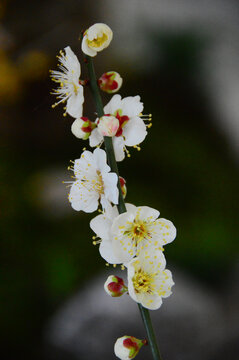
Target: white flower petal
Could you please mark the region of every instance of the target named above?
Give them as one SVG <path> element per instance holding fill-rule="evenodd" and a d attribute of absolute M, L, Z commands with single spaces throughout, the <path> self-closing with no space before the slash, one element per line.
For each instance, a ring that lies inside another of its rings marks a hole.
<path fill-rule="evenodd" d="M 84 97 L 83 94 L 83 88 L 81 85 L 77 85 L 79 86 L 77 95 L 73 94 L 71 95 L 67 101 L 66 110 L 67 113 L 71 116 L 75 118 L 81 117 L 82 116 L 83 108 Z"/>
<path fill-rule="evenodd" d="M 91 213 L 97 210 L 98 208 L 98 196 L 95 194 L 93 195 L 87 199 L 84 205 L 84 207 L 82 207 L 82 210 L 87 213 Z"/>
<path fill-rule="evenodd" d="M 89 138 L 89 145 L 92 147 L 94 147 L 98 145 L 103 141 L 103 137 L 100 133 L 96 127 L 92 132 Z"/>
<path fill-rule="evenodd" d="M 104 212 L 109 211 L 107 210 L 111 208 L 111 204 L 110 202 L 104 194 L 102 194 L 100 200 L 100 202 L 102 206 L 102 208 Z"/>
<path fill-rule="evenodd" d="M 109 174 L 105 174 L 102 176 L 105 187 L 105 191 L 104 192 L 106 197 L 114 204 L 118 204 L 119 192 L 117 185 L 118 181 L 118 177 L 116 173 L 107 173 Z"/>
<path fill-rule="evenodd" d="M 122 237 L 113 237 L 112 244 L 112 246 L 115 257 L 117 257 L 118 260 L 119 258 L 120 263 L 127 263 L 135 256 L 136 252 L 135 247 L 133 247 L 133 243 Z"/>
<path fill-rule="evenodd" d="M 99 250 L 100 254 L 108 263 L 113 264 L 119 264 L 122 262 L 116 257 L 115 257 L 112 246 L 112 242 L 111 241 L 103 240 L 101 244 L 100 245 Z"/>
<path fill-rule="evenodd" d="M 104 214 L 108 220 L 109 219 L 111 221 L 111 225 L 112 225 L 113 219 L 117 217 L 119 215 L 118 210 L 116 205 L 112 206 L 110 206 Z"/>
<path fill-rule="evenodd" d="M 136 206 L 134 210 L 132 206 L 132 211 L 128 211 L 118 215 L 114 220 L 112 226 L 111 230 L 113 235 L 118 236 L 122 236 L 124 233 L 129 227 L 129 223 L 132 223 L 134 220 L 135 218 Z"/>
<path fill-rule="evenodd" d="M 89 47 L 87 41 L 87 37 L 85 34 L 82 40 L 81 48 L 83 53 L 89 56 L 93 57 L 97 55 L 97 52 L 94 50 L 90 48 Z"/>
<path fill-rule="evenodd" d="M 138 256 L 141 265 L 143 270 L 148 273 L 155 273 L 158 271 L 163 271 L 165 268 L 166 264 L 166 260 L 164 255 L 162 251 L 157 249 L 152 248 L 154 247 L 150 247 L 147 249 L 145 249 L 140 252 Z"/>
<path fill-rule="evenodd" d="M 140 102 L 140 96 L 130 96 L 122 99 L 122 106 L 123 114 L 129 116 L 127 117 L 132 117 L 139 116 L 140 112 L 141 114 L 143 110 L 143 104 L 144 103 Z"/>
<path fill-rule="evenodd" d="M 118 94 L 117 94 L 113 96 L 109 102 L 104 108 L 104 113 L 107 114 L 114 114 L 116 110 L 121 109 L 121 103 L 122 105 L 121 96 Z"/>
<path fill-rule="evenodd" d="M 161 289 L 159 291 L 160 295 L 162 298 L 166 298 L 170 296 L 172 293 L 171 289 L 174 284 L 174 282 L 172 278 L 172 274 L 170 270 L 165 269 L 165 270 L 161 272 L 159 276 L 156 278 L 155 283 L 157 287 L 157 288 Z"/>
<path fill-rule="evenodd" d="M 90 227 L 96 234 L 99 238 L 106 240 L 110 240 L 110 230 L 112 223 L 113 222 L 104 215 L 106 214 L 101 214 L 97 216 L 90 221 Z"/>
<path fill-rule="evenodd" d="M 118 136 L 120 137 L 114 137 L 113 140 L 113 144 L 116 160 L 117 162 L 121 161 L 125 158 L 124 147 L 124 141 L 122 136 Z"/>
<path fill-rule="evenodd" d="M 133 117 L 127 122 L 123 129 L 123 134 L 125 138 L 125 145 L 128 146 L 133 146 L 141 143 L 145 138 L 147 134 L 146 126 L 141 118 L 137 117 Z"/>
<path fill-rule="evenodd" d="M 131 297 L 134 301 L 138 302 L 137 294 L 136 293 L 133 284 L 132 279 L 135 273 L 135 270 L 133 265 L 132 262 L 134 262 L 136 258 L 135 258 L 129 262 L 128 265 L 127 269 L 128 281 L 128 292 Z"/>
<path fill-rule="evenodd" d="M 137 210 L 138 218 L 143 221 L 153 221 L 157 219 L 159 215 L 160 214 L 158 210 L 152 208 L 147 206 L 139 206 L 141 207 L 137 207 Z"/>
<path fill-rule="evenodd" d="M 176 235 L 176 229 L 172 222 L 168 220 L 161 218 L 159 218 L 155 223 L 154 230 L 158 239 L 161 240 L 162 245 L 165 245 L 172 242 L 175 239 Z"/>
<path fill-rule="evenodd" d="M 74 174 L 77 179 L 86 179 L 86 174 L 89 178 L 89 176 L 93 176 L 96 174 L 95 163 L 93 155 L 91 152 L 86 150 L 86 151 L 83 152 L 80 158 L 81 159 L 76 159 L 74 163 Z"/>
<path fill-rule="evenodd" d="M 81 74 L 81 66 L 79 61 L 77 57 L 71 49 L 70 46 L 67 46 L 64 50 L 66 55 L 67 61 L 71 66 L 73 74 L 79 78 Z"/>
<path fill-rule="evenodd" d="M 161 297 L 154 294 L 143 294 L 145 295 L 141 297 L 140 302 L 144 307 L 151 310 L 155 310 L 159 309 L 162 304 L 162 299 Z"/>
<path fill-rule="evenodd" d="M 136 206 L 130 203 L 126 203 L 125 205 L 126 205 L 127 212 L 130 212 L 135 215 L 137 210 Z"/>
<path fill-rule="evenodd" d="M 84 211 L 88 213 L 90 213 L 98 209 L 98 202 L 99 194 L 90 192 L 83 187 L 82 186 L 80 181 L 76 181 L 72 186 L 69 195 L 69 200 L 71 203 L 72 208 L 77 211 L 83 210 Z"/>
<path fill-rule="evenodd" d="M 93 153 L 94 154 L 95 164 L 96 168 L 102 173 L 106 172 L 107 174 L 110 170 L 110 167 L 108 165 L 106 161 L 107 161 L 106 156 L 106 152 L 104 150 L 97 148 L 96 148 Z"/>

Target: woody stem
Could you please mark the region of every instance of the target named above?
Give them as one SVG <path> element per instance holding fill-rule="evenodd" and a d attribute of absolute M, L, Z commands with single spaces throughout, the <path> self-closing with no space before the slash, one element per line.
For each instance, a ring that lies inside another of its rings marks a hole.
<path fill-rule="evenodd" d="M 108 162 L 112 172 L 115 172 L 118 176 L 119 201 L 117 206 L 119 214 L 126 212 L 126 207 L 124 201 L 119 179 L 119 175 L 117 163 L 115 157 L 113 145 L 111 137 L 104 136 L 104 141 L 105 149 L 107 156 Z M 157 343 L 156 338 L 152 324 L 150 316 L 149 310 L 145 308 L 140 304 L 138 305 L 140 312 L 146 331 L 148 339 L 149 345 L 150 345 L 153 357 L 154 360 L 162 360 Z M 86 55 L 86 62 L 88 70 L 90 81 L 90 86 L 94 99 L 98 116 L 98 117 L 102 117 L 104 114 L 103 105 L 98 86 L 95 72 L 92 58 Z"/>

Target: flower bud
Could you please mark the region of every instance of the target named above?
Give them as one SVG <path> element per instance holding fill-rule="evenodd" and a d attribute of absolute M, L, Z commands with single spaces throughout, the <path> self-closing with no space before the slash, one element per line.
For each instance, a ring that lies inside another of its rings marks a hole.
<path fill-rule="evenodd" d="M 107 279 L 104 285 L 104 288 L 107 293 L 108 294 L 113 297 L 119 297 L 121 296 L 128 290 L 124 283 L 124 281 L 123 279 L 119 277 L 114 275 L 110 275 Z"/>
<path fill-rule="evenodd" d="M 122 337 L 117 339 L 117 340 L 114 346 L 114 350 L 115 354 L 119 359 L 124 360 L 128 360 L 132 359 L 137 355 L 139 351 L 142 346 L 147 344 L 147 340 L 140 340 L 132 336 L 124 336 Z"/>
<path fill-rule="evenodd" d="M 114 71 L 110 71 L 105 73 L 99 78 L 98 83 L 101 90 L 111 94 L 116 92 L 121 88 L 123 80 L 120 75 L 120 74 Z"/>
<path fill-rule="evenodd" d="M 109 115 L 105 115 L 98 119 L 97 124 L 99 132 L 104 136 L 107 136 L 112 137 L 116 134 L 119 127 L 119 121 L 116 117 Z"/>
<path fill-rule="evenodd" d="M 90 27 L 84 32 L 82 42 L 82 49 L 83 53 L 92 57 L 96 56 L 98 52 L 108 47 L 112 39 L 113 35 L 113 33 L 109 26 L 103 23 L 96 23 Z"/>
<path fill-rule="evenodd" d="M 119 176 L 119 179 L 122 192 L 123 198 L 125 199 L 127 193 L 126 182 L 126 181 L 123 177 Z"/>
<path fill-rule="evenodd" d="M 72 123 L 71 130 L 72 132 L 77 138 L 85 140 L 88 139 L 92 131 L 96 126 L 93 122 L 92 122 L 86 117 L 82 117 L 77 119 Z"/>

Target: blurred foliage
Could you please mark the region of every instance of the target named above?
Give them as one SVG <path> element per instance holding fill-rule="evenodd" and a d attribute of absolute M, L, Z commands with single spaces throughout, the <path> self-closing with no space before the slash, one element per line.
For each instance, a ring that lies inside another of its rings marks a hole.
<path fill-rule="evenodd" d="M 0 50 L 0 105 L 4 106 L 15 103 L 22 99 L 27 88 L 26 87 L 27 83 L 32 83 L 37 80 L 42 80 L 47 74 L 50 62 L 49 63 L 49 58 L 44 52 L 37 50 L 32 50 L 25 53 L 20 58 L 17 62 L 13 62 L 6 52 Z"/>
<path fill-rule="evenodd" d="M 0 80 L 1 78 L 0 85 L 0 100 L 1 104 L 6 104 L 12 102 L 16 102 L 20 95 L 21 97 L 20 84 L 20 78 L 17 69 L 16 65 L 10 61 L 8 57 L 2 52 L 0 52 Z"/>
<path fill-rule="evenodd" d="M 34 47 L 11 59 L 10 54 L 0 53 L 0 102 L 4 104 L 1 111 L 1 146 L 0 175 L 4 185 L 0 189 L 0 199 L 4 209 L 1 214 L 0 223 L 2 264 L 1 279 L 2 301 L 1 314 L 5 345 L 14 344 L 8 351 L 8 360 L 18 356 L 20 350 L 28 357 L 41 358 L 40 340 L 46 320 L 65 299 L 82 287 L 87 280 L 97 272 L 104 269 L 104 260 L 99 257 L 98 248 L 92 246 L 89 222 L 93 215 L 83 214 L 67 210 L 68 204 L 60 215 L 53 216 L 46 204 L 39 202 L 48 185 L 41 179 L 53 168 L 66 169 L 70 159 L 78 158 L 85 144 L 74 138 L 70 132 L 71 118 L 63 118 L 61 109 L 50 110 L 54 99 L 48 95 L 52 86 L 47 77 L 48 65 L 54 61 L 45 52 Z M 157 71 L 138 74 L 134 69 L 123 69 L 124 84 L 121 92 L 122 96 L 140 94 L 145 105 L 145 113 L 153 112 L 153 126 L 139 153 L 133 149 L 130 158 L 119 164 L 121 175 L 126 178 L 128 192 L 127 201 L 140 205 L 146 204 L 161 210 L 161 216 L 173 220 L 178 230 L 177 240 L 165 249 L 169 263 L 175 263 L 213 285 L 219 287 L 223 277 L 231 269 L 238 253 L 238 238 L 235 215 L 238 209 L 237 193 L 238 171 L 226 138 L 218 129 L 200 81 L 200 52 L 204 42 L 191 34 L 151 34 L 155 50 L 154 54 L 159 64 Z M 85 114 L 94 114 L 95 110 L 87 88 Z M 120 64 L 112 58 L 112 68 L 117 65 L 120 71 Z M 62 179 L 52 179 L 57 187 Z M 111 98 L 104 95 L 105 102 Z M 69 176 L 65 170 L 65 178 Z"/>

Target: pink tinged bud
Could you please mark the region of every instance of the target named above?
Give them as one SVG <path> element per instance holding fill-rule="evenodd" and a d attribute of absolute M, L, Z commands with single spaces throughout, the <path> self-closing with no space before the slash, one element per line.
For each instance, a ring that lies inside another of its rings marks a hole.
<path fill-rule="evenodd" d="M 118 91 L 121 88 L 123 80 L 119 74 L 117 72 L 113 71 L 110 71 L 105 73 L 99 78 L 98 83 L 101 90 L 106 92 L 109 93 L 114 93 Z"/>
<path fill-rule="evenodd" d="M 107 279 L 104 285 L 104 288 L 107 294 L 108 294 L 112 297 L 119 297 L 123 295 L 124 293 L 128 291 L 127 287 L 125 286 L 124 281 L 123 279 L 119 277 L 114 275 L 110 275 Z"/>
<path fill-rule="evenodd" d="M 115 354 L 119 359 L 124 360 L 128 360 L 132 359 L 137 355 L 139 351 L 142 346 L 147 344 L 147 340 L 141 340 L 136 338 L 132 336 L 123 336 L 117 340 L 114 346 L 114 350 Z"/>
<path fill-rule="evenodd" d="M 123 198 L 125 198 L 127 193 L 126 182 L 124 178 L 120 176 L 119 175 L 119 179 L 122 192 Z"/>
<path fill-rule="evenodd" d="M 97 124 L 99 132 L 104 136 L 114 137 L 119 127 L 119 121 L 116 117 L 109 115 L 105 115 L 98 119 Z"/>
<path fill-rule="evenodd" d="M 92 122 L 86 117 L 82 117 L 77 119 L 72 123 L 71 130 L 72 132 L 77 138 L 85 140 L 88 139 L 92 131 L 96 126 L 93 122 Z"/>

